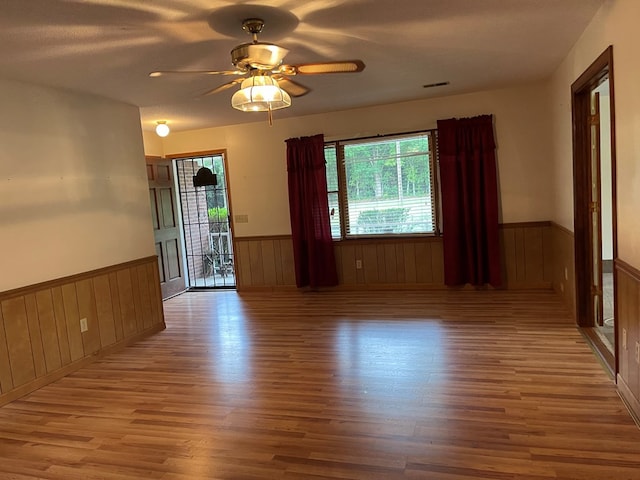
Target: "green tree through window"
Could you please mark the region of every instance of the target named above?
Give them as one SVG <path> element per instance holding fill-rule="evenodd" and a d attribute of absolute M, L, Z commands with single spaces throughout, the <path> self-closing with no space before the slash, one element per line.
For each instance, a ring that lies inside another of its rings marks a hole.
<path fill-rule="evenodd" d="M 436 233 L 436 210 L 433 185 L 434 153 L 434 131 L 426 131 L 416 134 L 392 136 L 364 140 L 330 142 L 325 147 L 325 156 L 327 163 L 327 181 L 333 238 L 344 238 L 362 235 L 413 234 Z"/>

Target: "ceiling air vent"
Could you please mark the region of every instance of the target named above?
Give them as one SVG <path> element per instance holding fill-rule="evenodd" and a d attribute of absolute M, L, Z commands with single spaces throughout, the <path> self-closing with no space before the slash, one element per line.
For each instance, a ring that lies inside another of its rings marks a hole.
<path fill-rule="evenodd" d="M 444 86 L 449 85 L 450 82 L 448 81 L 444 81 L 446 82 L 440 82 L 423 85 L 423 88 L 430 88 Z"/>

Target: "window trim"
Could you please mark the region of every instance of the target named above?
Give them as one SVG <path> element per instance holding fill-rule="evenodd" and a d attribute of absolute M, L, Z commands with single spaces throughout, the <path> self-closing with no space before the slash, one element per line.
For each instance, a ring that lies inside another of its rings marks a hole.
<path fill-rule="evenodd" d="M 329 140 L 324 143 L 325 148 L 333 146 L 336 158 L 337 190 L 327 190 L 327 195 L 337 193 L 340 230 L 340 237 L 334 237 L 333 242 L 340 242 L 379 239 L 438 237 L 442 236 L 441 223 L 441 194 L 437 128 L 420 130 L 343 139 Z M 433 232 L 401 233 L 389 233 L 347 234 L 347 217 L 349 213 L 346 178 L 346 170 L 344 160 L 344 148 L 339 147 L 349 144 L 366 143 L 367 141 L 380 140 L 387 138 L 409 138 L 426 134 L 429 138 L 429 145 L 430 191 L 432 211 Z"/>

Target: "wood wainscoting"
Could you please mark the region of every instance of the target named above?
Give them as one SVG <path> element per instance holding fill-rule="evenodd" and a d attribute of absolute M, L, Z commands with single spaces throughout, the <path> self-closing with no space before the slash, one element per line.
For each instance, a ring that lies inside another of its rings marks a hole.
<path fill-rule="evenodd" d="M 574 233 L 558 224 L 551 222 L 552 238 L 552 243 L 554 255 L 553 260 L 553 274 L 552 278 L 554 290 L 563 298 L 565 304 L 569 307 L 572 314 L 572 318 L 576 320 L 576 313 L 575 302 L 576 298 L 575 289 L 575 264 Z"/>
<path fill-rule="evenodd" d="M 346 287 L 382 288 L 421 287 L 444 287 L 444 269 L 443 262 L 442 241 L 441 237 L 422 237 L 424 238 L 372 239 L 353 240 L 338 243 L 335 250 L 340 285 Z"/>
<path fill-rule="evenodd" d="M 280 289 L 295 288 L 295 271 L 291 235 L 259 237 L 234 237 L 234 250 L 236 270 L 236 286 L 238 291 L 250 289 Z"/>
<path fill-rule="evenodd" d="M 381 289 L 444 288 L 442 237 L 425 236 L 372 239 L 352 239 L 334 243 L 340 286 L 346 289 Z M 553 280 L 553 243 L 552 226 L 550 222 L 529 222 L 523 223 L 502 224 L 500 230 L 503 271 L 505 288 L 515 289 L 528 288 L 551 288 Z M 289 235 L 268 237 L 235 237 L 237 287 L 239 291 L 267 289 L 295 289 L 295 276 L 292 243 Z"/>
<path fill-rule="evenodd" d="M 153 256 L 35 285 L 0 293 L 0 406 L 35 390 L 71 372 L 112 351 L 165 327 L 162 301 L 160 293 L 157 257 Z M 82 333 L 80 320 L 86 318 L 88 330 Z"/>
<path fill-rule="evenodd" d="M 615 264 L 617 307 L 617 317 L 615 321 L 617 325 L 618 367 L 617 383 L 621 395 L 628 405 L 637 419 L 640 419 L 640 357 L 640 293 L 640 270 L 620 260 L 616 260 Z"/>
<path fill-rule="evenodd" d="M 553 247 L 551 227 L 551 222 L 528 222 L 524 223 L 516 223 L 502 224 L 500 229 L 501 245 L 503 260 L 503 277 L 506 288 L 515 289 L 543 288 L 548 289 L 552 288 L 553 275 Z"/>

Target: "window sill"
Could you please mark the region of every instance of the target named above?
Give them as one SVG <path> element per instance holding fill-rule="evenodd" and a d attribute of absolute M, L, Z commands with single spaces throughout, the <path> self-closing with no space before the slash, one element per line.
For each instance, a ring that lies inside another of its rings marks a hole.
<path fill-rule="evenodd" d="M 424 241 L 440 241 L 443 235 L 439 234 L 386 234 L 384 235 L 364 235 L 352 236 L 342 239 L 333 239 L 334 244 L 380 243 L 407 242 L 419 240 Z"/>

